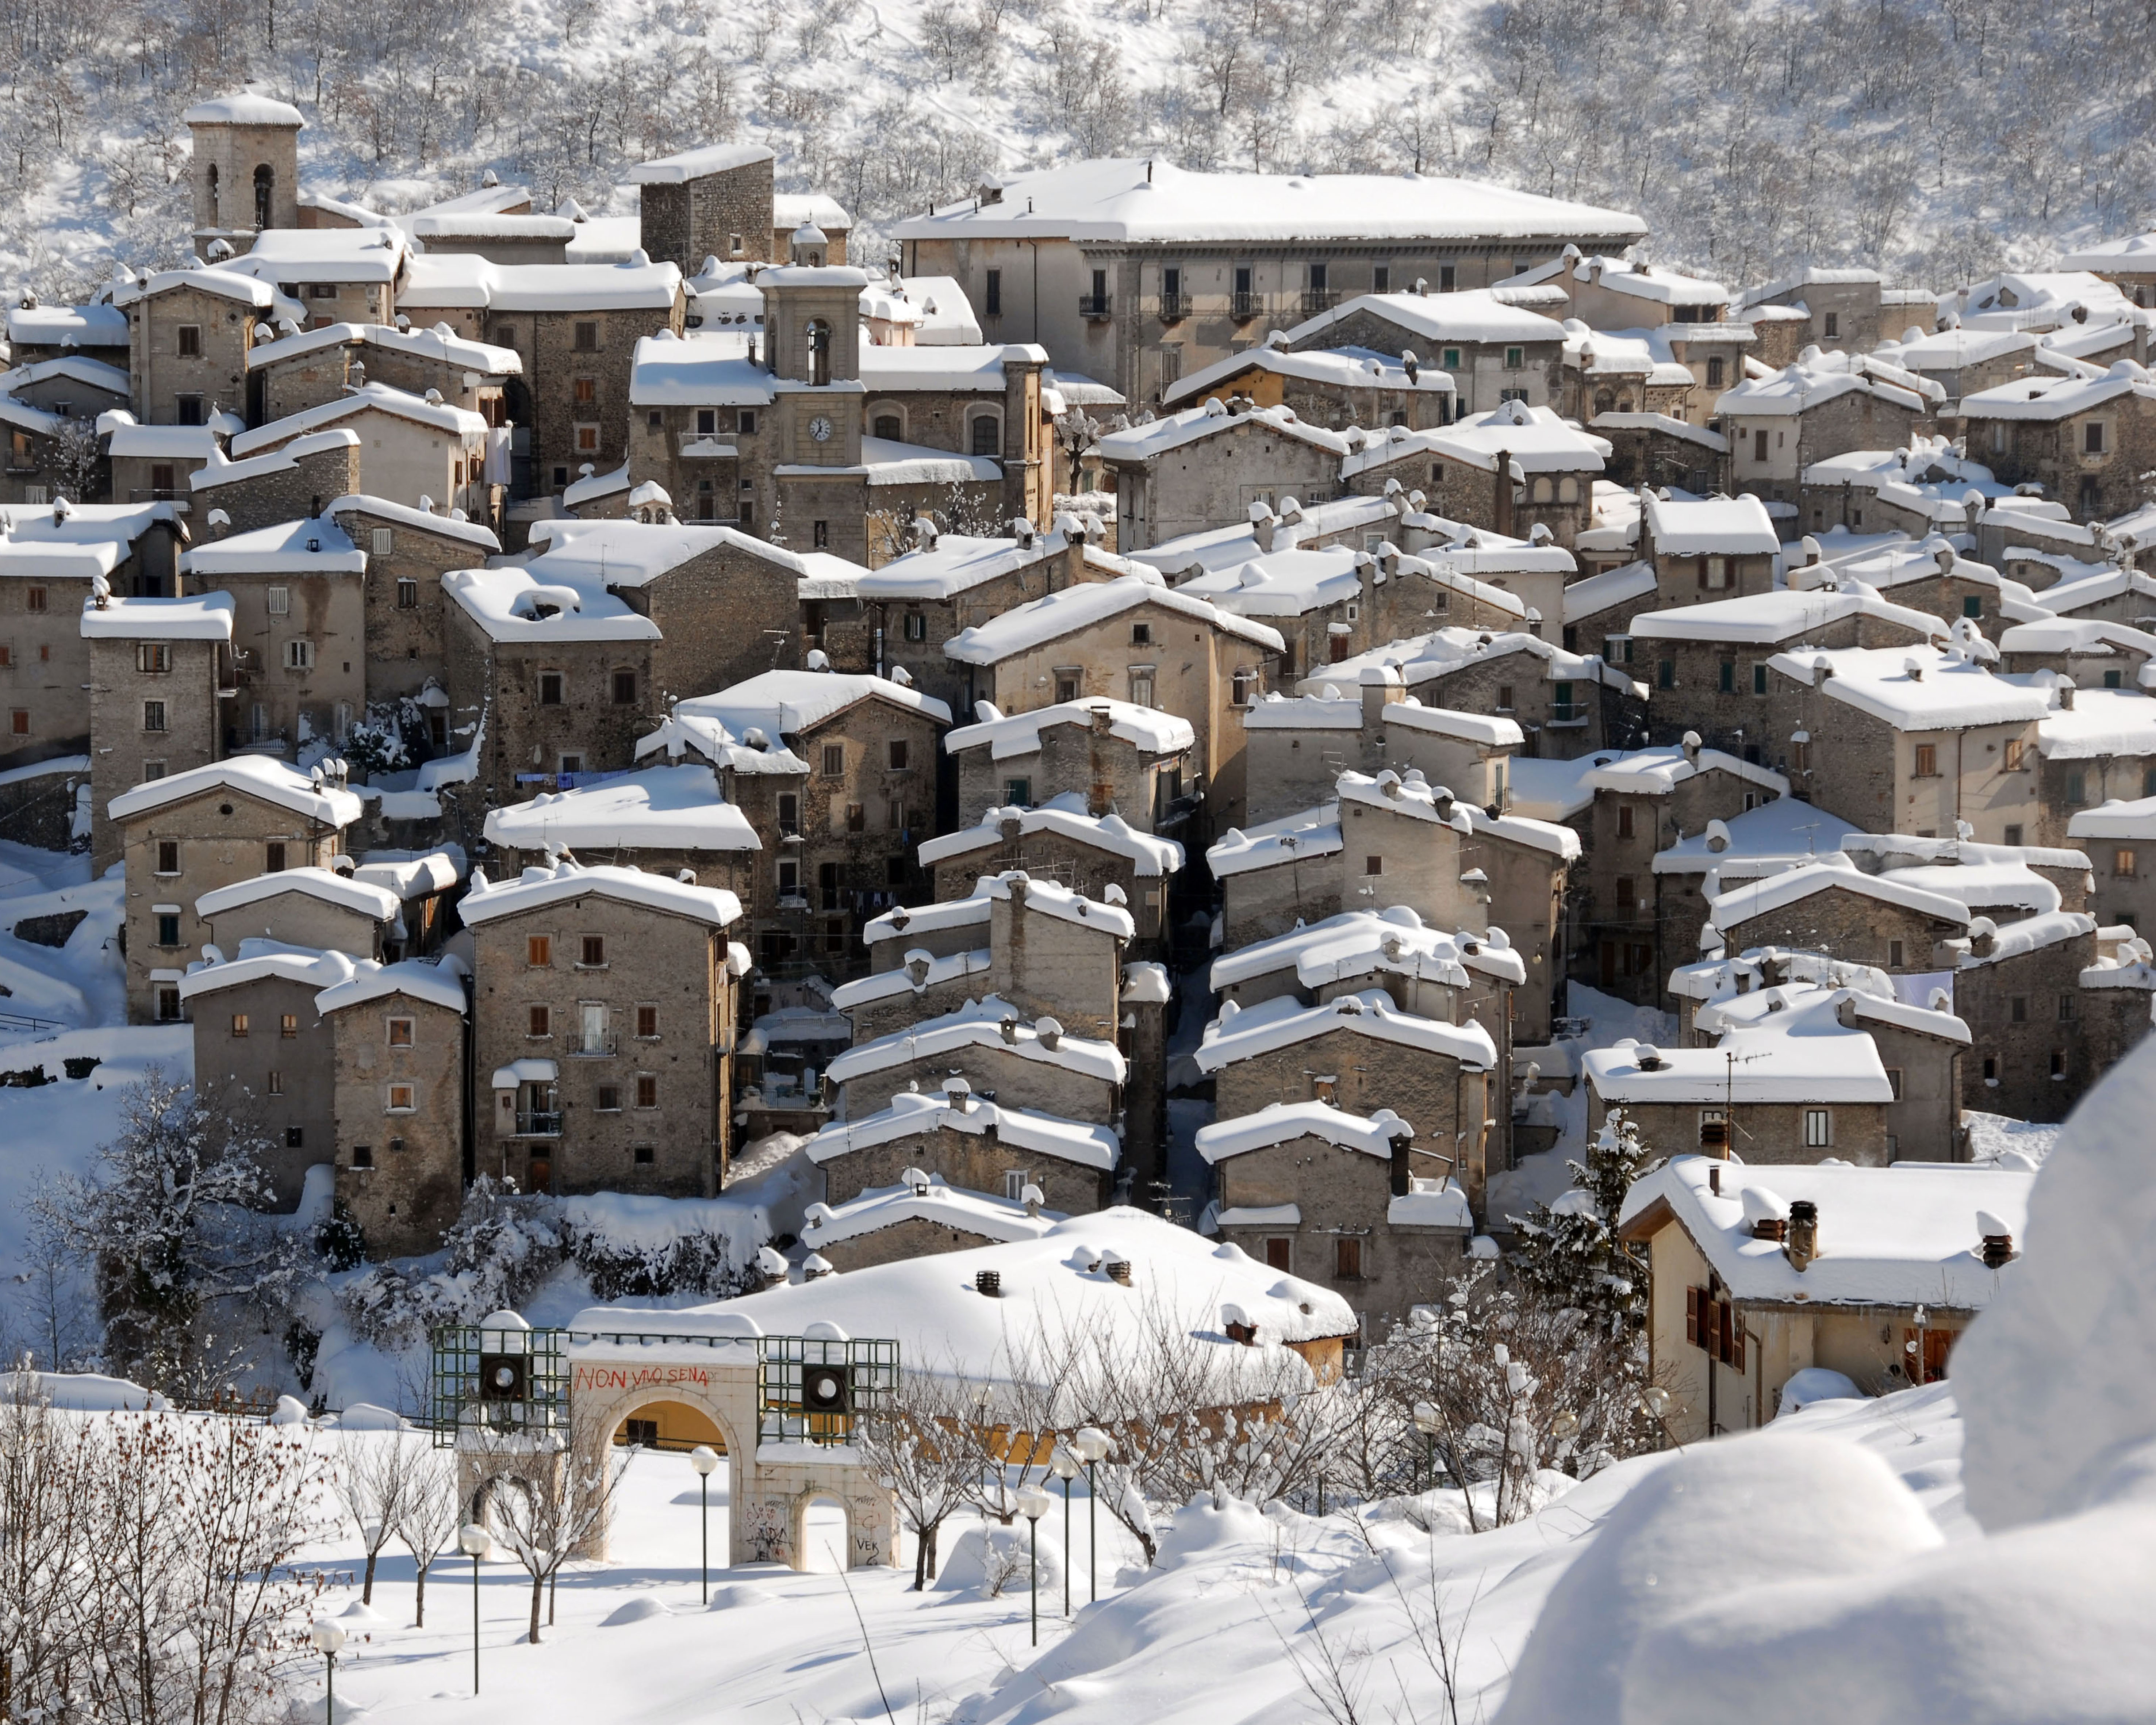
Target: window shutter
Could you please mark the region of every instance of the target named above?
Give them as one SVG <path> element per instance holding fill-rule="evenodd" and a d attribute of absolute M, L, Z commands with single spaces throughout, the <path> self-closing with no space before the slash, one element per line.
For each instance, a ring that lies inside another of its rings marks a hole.
<path fill-rule="evenodd" d="M 1686 1339 L 1688 1343 L 1696 1346 L 1702 1344 L 1701 1307 L 1705 1295 L 1702 1290 L 1695 1287 L 1686 1290 Z"/>

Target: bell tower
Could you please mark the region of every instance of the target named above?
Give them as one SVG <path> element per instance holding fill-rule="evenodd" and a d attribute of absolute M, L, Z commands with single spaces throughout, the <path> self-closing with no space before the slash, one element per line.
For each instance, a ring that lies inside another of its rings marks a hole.
<path fill-rule="evenodd" d="M 182 116 L 192 133 L 195 250 L 204 260 L 250 250 L 256 234 L 265 229 L 298 227 L 297 133 L 305 124 L 298 108 L 248 89 L 188 107 Z"/>

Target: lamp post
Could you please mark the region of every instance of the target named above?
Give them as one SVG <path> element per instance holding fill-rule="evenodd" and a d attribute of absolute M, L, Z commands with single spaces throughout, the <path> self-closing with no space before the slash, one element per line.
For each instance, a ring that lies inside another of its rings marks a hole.
<path fill-rule="evenodd" d="M 490 1536 L 485 1527 L 474 1522 L 464 1525 L 459 1530 L 459 1542 L 460 1549 L 472 1558 L 473 1565 L 474 1647 L 474 1676 L 475 1697 L 480 1691 L 480 1568 L 482 1558 L 490 1547 Z"/>
<path fill-rule="evenodd" d="M 325 1655 L 327 1692 L 326 1718 L 331 1725 L 335 1725 L 334 1697 L 334 1678 L 337 1654 L 346 1639 L 345 1632 L 333 1620 L 316 1619 L 311 1626 L 311 1637 L 313 1645 Z"/>
<path fill-rule="evenodd" d="M 1086 1465 L 1089 1491 L 1089 1601 L 1097 1602 L 1097 1516 L 1096 1464 L 1111 1453 L 1113 1446 L 1111 1439 L 1099 1429 L 1089 1426 L 1080 1429 L 1072 1438 L 1071 1447 Z"/>
<path fill-rule="evenodd" d="M 1671 1398 L 1668 1390 L 1661 1385 L 1650 1384 L 1640 1389 L 1639 1399 L 1640 1406 L 1661 1427 L 1664 1437 L 1674 1442 L 1666 1425 L 1666 1414 L 1671 1403 Z"/>
<path fill-rule="evenodd" d="M 1064 1601 L 1063 1614 L 1066 1619 L 1070 1615 L 1070 1488 L 1080 1466 L 1078 1459 L 1067 1446 L 1059 1444 L 1054 1452 L 1050 1464 L 1051 1472 L 1062 1482 L 1065 1513 Z"/>
<path fill-rule="evenodd" d="M 699 1476 L 701 1499 L 702 1532 L 701 1559 L 703 1604 L 709 1604 L 708 1565 L 708 1481 L 718 1462 L 716 1453 L 706 1445 L 698 1445 L 689 1454 L 690 1464 Z"/>
<path fill-rule="evenodd" d="M 1017 1492 L 1018 1506 L 1029 1521 L 1030 1547 L 1029 1577 L 1032 1645 L 1038 1646 L 1038 1521 L 1049 1511 L 1053 1501 L 1050 1494 L 1038 1484 L 1027 1484 Z"/>
<path fill-rule="evenodd" d="M 1426 1440 L 1424 1459 L 1424 1489 L 1428 1490 L 1434 1476 L 1436 1440 L 1443 1428 L 1435 1406 L 1427 1401 L 1416 1403 L 1413 1410 L 1413 1422 L 1416 1429 Z"/>

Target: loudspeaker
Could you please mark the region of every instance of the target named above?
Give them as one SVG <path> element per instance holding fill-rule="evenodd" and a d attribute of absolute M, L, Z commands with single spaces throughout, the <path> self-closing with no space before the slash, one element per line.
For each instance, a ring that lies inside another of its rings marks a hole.
<path fill-rule="evenodd" d="M 831 1365 L 808 1364 L 803 1367 L 802 1404 L 805 1413 L 844 1414 L 850 1410 L 850 1383 L 848 1369 L 844 1364 Z"/>
<path fill-rule="evenodd" d="M 483 1401 L 521 1401 L 528 1398 L 529 1357 L 521 1354 L 484 1353 L 480 1356 L 480 1395 Z"/>

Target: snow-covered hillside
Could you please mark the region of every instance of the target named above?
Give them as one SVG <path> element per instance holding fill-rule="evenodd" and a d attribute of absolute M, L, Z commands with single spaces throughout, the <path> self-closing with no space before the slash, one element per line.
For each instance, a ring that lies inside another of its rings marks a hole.
<path fill-rule="evenodd" d="M 2123 0 L 2061 9 L 2020 0 L 1975 8 L 1957 0 L 1131 0 L 1081 8 L 1059 0 L 783 0 L 751 9 L 611 0 L 388 0 L 367 6 L 300 0 L 245 10 L 222 0 L 95 0 L 92 4 L 0 8 L 10 70 L 0 161 L 22 212 L 0 238 L 0 272 L 48 297 L 75 296 L 121 260 L 136 266 L 177 255 L 186 241 L 184 106 L 250 77 L 307 113 L 302 166 L 312 188 L 399 210 L 473 185 L 486 167 L 599 214 L 634 209 L 620 170 L 641 157 L 731 136 L 762 139 L 778 151 L 781 187 L 829 191 L 863 221 L 861 257 L 880 256 L 878 224 L 970 189 L 982 173 L 1094 154 L 1156 151 L 1184 165 L 1466 174 L 1640 210 L 1655 231 L 1648 252 L 1744 285 L 1804 261 L 1876 263 L 1894 279 L 1948 287 L 2003 261 L 2042 263 L 2070 241 L 2149 224 L 2156 16 Z"/>

